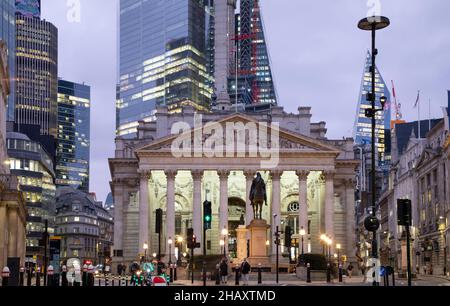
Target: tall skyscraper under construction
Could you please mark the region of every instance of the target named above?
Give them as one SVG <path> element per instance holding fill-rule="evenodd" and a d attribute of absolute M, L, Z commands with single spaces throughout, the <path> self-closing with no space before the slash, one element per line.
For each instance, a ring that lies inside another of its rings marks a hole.
<path fill-rule="evenodd" d="M 265 111 L 270 109 L 270 107 L 277 104 L 277 99 L 272 71 L 270 65 L 270 59 L 259 2 L 259 0 L 240 0 L 240 13 L 236 15 L 236 32 L 235 39 L 237 54 L 237 59 L 238 67 L 231 65 L 234 70 L 230 70 L 229 86 L 229 90 L 232 101 L 236 101 L 236 94 L 238 103 L 244 104 L 247 110 L 254 111 Z M 236 83 L 238 84 L 236 89 Z"/>

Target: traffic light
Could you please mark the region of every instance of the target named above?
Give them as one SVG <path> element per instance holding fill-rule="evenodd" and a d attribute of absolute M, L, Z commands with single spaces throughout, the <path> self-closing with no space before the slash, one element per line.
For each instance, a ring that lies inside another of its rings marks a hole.
<path fill-rule="evenodd" d="M 194 232 L 193 228 L 188 228 L 187 231 L 187 247 L 190 249 L 194 248 L 193 244 L 194 238 Z"/>
<path fill-rule="evenodd" d="M 163 212 L 162 209 L 158 208 L 160 209 L 156 209 L 156 216 L 155 229 L 155 233 L 161 233 L 162 221 Z"/>
<path fill-rule="evenodd" d="M 209 201 L 205 201 L 203 204 L 203 221 L 204 229 L 207 230 L 211 229 L 212 215 L 212 203 Z"/>
<path fill-rule="evenodd" d="M 290 226 L 286 226 L 285 229 L 285 246 L 286 248 L 290 248 L 291 247 L 292 239 L 292 233 L 291 228 Z"/>

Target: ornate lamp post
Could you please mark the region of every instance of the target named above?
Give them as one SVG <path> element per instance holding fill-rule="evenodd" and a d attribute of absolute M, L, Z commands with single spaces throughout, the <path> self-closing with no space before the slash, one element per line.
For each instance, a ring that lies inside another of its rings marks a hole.
<path fill-rule="evenodd" d="M 306 231 L 304 230 L 303 226 L 302 226 L 299 233 L 301 237 L 301 256 L 300 263 L 304 264 L 304 236 L 306 235 Z"/>
<path fill-rule="evenodd" d="M 147 256 L 148 244 L 146 241 L 143 245 L 144 253 L 144 262 L 147 262 Z"/>
<path fill-rule="evenodd" d="M 226 257 L 226 246 L 228 238 L 228 230 L 225 228 L 224 228 L 221 233 L 223 237 L 224 245 L 223 249 L 224 251 L 224 257 Z"/>
<path fill-rule="evenodd" d="M 178 265 L 181 261 L 181 256 L 182 248 L 183 238 L 182 236 L 178 236 L 177 239 L 178 248 L 177 259 Z"/>
<path fill-rule="evenodd" d="M 170 281 L 172 284 L 173 280 L 173 269 L 171 259 L 171 249 L 173 242 L 173 241 L 170 236 L 168 240 L 169 250 L 169 261 L 170 277 Z"/>
<path fill-rule="evenodd" d="M 376 56 L 378 53 L 375 44 L 376 31 L 383 29 L 389 26 L 390 22 L 388 18 L 380 16 L 374 16 L 365 18 L 359 21 L 358 26 L 359 29 L 372 32 L 372 61 L 370 69 L 371 73 L 372 88 L 371 93 L 367 93 L 367 100 L 372 101 L 371 109 L 366 109 L 366 117 L 371 118 L 372 123 L 371 152 L 372 163 L 371 180 L 372 214 L 364 221 L 366 229 L 372 232 L 372 258 L 376 259 L 378 258 L 377 241 L 377 233 L 380 223 L 376 216 L 376 161 L 375 163 L 376 155 L 376 112 L 384 110 L 384 104 L 386 100 L 385 96 L 380 99 L 383 109 L 376 109 L 376 77 L 375 68 Z M 373 285 L 377 287 L 378 283 L 375 279 Z"/>
<path fill-rule="evenodd" d="M 322 244 L 323 253 L 324 257 L 326 255 L 325 250 L 325 248 L 327 237 L 325 234 L 323 234 L 320 236 L 320 240 Z"/>
<path fill-rule="evenodd" d="M 338 267 L 340 264 L 341 258 L 340 256 L 341 244 L 337 243 L 339 244 L 336 244 L 337 253 L 338 261 Z"/>
<path fill-rule="evenodd" d="M 225 242 L 222 238 L 219 243 L 222 249 L 223 249 L 223 254 L 225 258 L 226 255 L 225 246 Z"/>

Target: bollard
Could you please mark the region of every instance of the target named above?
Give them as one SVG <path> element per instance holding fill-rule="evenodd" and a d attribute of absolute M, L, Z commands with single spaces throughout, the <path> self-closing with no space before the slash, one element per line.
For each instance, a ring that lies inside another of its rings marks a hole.
<path fill-rule="evenodd" d="M 311 272 L 310 263 L 307 263 L 307 283 L 311 283 Z"/>
<path fill-rule="evenodd" d="M 170 283 L 173 283 L 173 264 L 171 264 L 169 265 L 170 271 Z"/>
<path fill-rule="evenodd" d="M 261 267 L 261 263 L 259 263 L 258 266 L 258 284 L 262 284 L 262 274 Z"/>
<path fill-rule="evenodd" d="M 34 285 L 39 286 L 40 286 L 40 271 L 41 271 L 40 267 L 37 267 L 36 272 L 36 284 Z"/>
<path fill-rule="evenodd" d="M 119 274 L 118 279 L 118 286 L 121 287 L 122 285 L 122 278 Z"/>
<path fill-rule="evenodd" d="M 94 287 L 95 278 L 94 277 L 94 268 L 92 264 L 88 266 L 88 277 L 87 275 L 88 280 L 87 282 L 89 287 Z"/>
<path fill-rule="evenodd" d="M 235 272 L 236 273 L 235 276 L 235 285 L 238 286 L 239 284 L 239 271 L 240 273 L 239 265 L 236 265 Z"/>
<path fill-rule="evenodd" d="M 25 270 L 24 267 L 20 267 L 19 282 L 19 286 L 24 286 L 24 274 Z"/>
<path fill-rule="evenodd" d="M 68 285 L 67 272 L 67 268 L 64 264 L 62 267 L 61 285 L 64 287 L 67 287 Z"/>
<path fill-rule="evenodd" d="M 339 264 L 339 282 L 343 282 L 343 277 L 342 268 L 342 264 Z"/>
<path fill-rule="evenodd" d="M 88 268 L 87 264 L 84 264 L 82 268 L 82 286 L 84 287 L 88 286 L 87 281 L 87 272 Z"/>
<path fill-rule="evenodd" d="M 203 285 L 205 288 L 206 284 L 206 262 L 204 259 L 202 267 L 202 277 Z"/>
<path fill-rule="evenodd" d="M 105 275 L 105 286 L 108 287 L 109 285 L 109 279 L 107 275 Z"/>
<path fill-rule="evenodd" d="M 115 285 L 115 278 L 116 277 L 112 276 L 112 284 L 111 282 L 113 288 Z"/>
<path fill-rule="evenodd" d="M 2 287 L 4 287 L 8 286 L 9 279 L 10 275 L 10 271 L 8 267 L 6 266 L 5 266 L 2 271 Z"/>
<path fill-rule="evenodd" d="M 392 286 L 395 287 L 395 271 L 392 270 Z"/>
<path fill-rule="evenodd" d="M 218 285 L 220 285 L 220 272 L 219 265 L 217 265 L 216 268 L 216 280 L 215 284 Z"/>
<path fill-rule="evenodd" d="M 31 281 L 32 277 L 31 268 L 32 267 L 28 266 L 27 271 L 27 286 L 30 287 L 31 285 Z"/>
<path fill-rule="evenodd" d="M 329 262 L 327 265 L 327 283 L 331 283 L 331 270 Z"/>
<path fill-rule="evenodd" d="M 177 264 L 174 264 L 174 281 L 177 281 Z"/>
<path fill-rule="evenodd" d="M 125 277 L 125 286 L 128 287 L 128 278 L 126 274 Z"/>
<path fill-rule="evenodd" d="M 54 267 L 51 265 L 49 265 L 47 268 L 47 286 L 51 287 L 55 285 L 53 285 Z"/>

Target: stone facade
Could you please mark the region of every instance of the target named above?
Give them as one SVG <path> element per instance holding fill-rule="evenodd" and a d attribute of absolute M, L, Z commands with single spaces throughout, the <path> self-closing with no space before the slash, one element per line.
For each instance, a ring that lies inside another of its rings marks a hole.
<path fill-rule="evenodd" d="M 325 122 L 311 123 L 310 107 L 302 107 L 297 114 L 288 114 L 280 107 L 274 107 L 270 115 L 266 114 L 223 112 L 203 113 L 202 124 L 213 123 L 222 126 L 241 123 L 245 126 L 262 122 L 266 123 L 270 135 L 279 134 L 279 164 L 273 168 L 261 166 L 262 158 L 253 156 L 248 152 L 234 152 L 230 155 L 206 157 L 201 155 L 175 157 L 170 149 L 178 135 L 171 135 L 172 125 L 178 122 L 185 122 L 189 128 L 183 135 L 196 136 L 200 129 L 195 126 L 197 115 L 192 108 L 186 107 L 181 113 L 169 114 L 166 108 L 160 107 L 153 122 L 140 122 L 137 137 L 133 139 L 117 138 L 115 157 L 109 160 L 112 177 L 111 187 L 114 199 L 115 224 L 113 262 L 130 262 L 138 259 L 144 254 L 143 245 L 147 242 L 149 246 L 148 254 L 158 253 L 158 236 L 155 232 L 155 209 L 162 208 L 163 212 L 162 255 L 168 255 L 167 240 L 179 236 L 186 238 L 186 228 L 193 228 L 198 241 L 202 242 L 202 203 L 206 199 L 212 202 L 212 229 L 206 233 L 207 254 L 221 254 L 220 240 L 222 228 L 228 229 L 229 239 L 225 246 L 231 257 L 235 256 L 236 230 L 242 218 L 248 226 L 253 217 L 249 199 L 250 186 L 256 173 L 260 172 L 266 183 L 268 204 L 263 211 L 263 217 L 270 225 L 267 237 L 271 238 L 277 225 L 281 228 L 289 224 L 297 235 L 301 227 L 308 230 L 308 237 L 305 241 L 305 252 L 322 253 L 319 237 L 321 233 L 328 233 L 336 243 L 342 244 L 342 255 L 346 255 L 349 261 L 355 261 L 354 181 L 355 171 L 359 161 L 354 161 L 353 139 L 329 140 L 325 137 L 326 131 Z M 270 254 L 275 254 L 276 248 L 272 244 Z M 276 132 L 273 123 L 279 123 L 279 128 Z M 200 137 L 200 143 L 207 143 L 205 139 Z M 178 246 L 185 252 L 186 245 Z M 245 140 L 247 145 L 251 141 L 250 137 Z M 177 254 L 172 246 L 172 256 Z"/>
<path fill-rule="evenodd" d="M 400 272 L 405 272 L 406 266 L 406 255 L 404 226 L 397 226 L 397 199 L 410 199 L 412 203 L 412 215 L 413 223 L 411 229 L 412 244 L 411 255 L 413 272 L 442 275 L 448 270 L 448 242 L 446 238 L 448 233 L 449 189 L 448 133 L 449 129 L 447 112 L 445 112 L 444 117 L 428 131 L 425 138 L 419 139 L 412 133 L 406 147 L 400 155 L 393 155 L 392 167 L 389 180 L 389 187 L 383 195 L 380 202 L 381 211 L 386 215 L 384 223 L 382 217 L 381 242 L 381 254 L 385 253 L 384 264 L 391 264 Z M 394 129 L 393 153 L 398 151 Z"/>
<path fill-rule="evenodd" d="M 6 142 L 6 109 L 7 99 L 9 92 L 9 75 L 7 65 L 7 53 L 5 44 L 0 40 L 0 234 L 0 268 L 6 267 L 8 258 L 19 258 L 21 267 L 25 265 L 25 254 L 26 212 L 24 199 L 18 188 L 18 182 L 16 177 L 10 174 L 8 160 Z"/>

